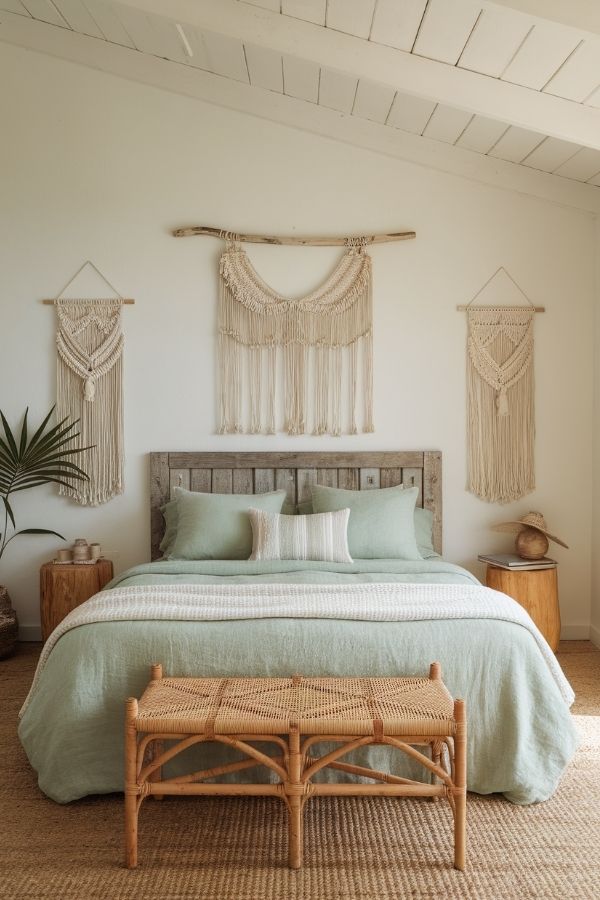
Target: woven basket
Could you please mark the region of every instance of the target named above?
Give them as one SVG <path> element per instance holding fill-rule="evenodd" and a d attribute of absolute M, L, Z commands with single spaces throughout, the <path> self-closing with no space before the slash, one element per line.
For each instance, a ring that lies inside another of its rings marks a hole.
<path fill-rule="evenodd" d="M 0 660 L 12 653 L 15 647 L 17 639 L 18 629 L 17 615 L 11 604 L 7 589 L 0 585 Z"/>

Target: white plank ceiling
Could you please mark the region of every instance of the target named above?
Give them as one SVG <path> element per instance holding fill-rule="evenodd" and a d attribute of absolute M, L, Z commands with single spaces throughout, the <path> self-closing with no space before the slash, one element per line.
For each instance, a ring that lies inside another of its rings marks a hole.
<path fill-rule="evenodd" d="M 402 131 L 565 178 L 600 186 L 600 150 L 518 126 L 505 121 L 397 90 L 393 85 L 358 76 L 349 68 L 327 67 L 315 61 L 253 40 L 170 18 L 170 1 L 147 3 L 107 0 L 0 0 L 0 11 L 87 36 L 248 84 L 258 91 L 272 92 Z M 497 84 L 517 85 L 536 95 L 545 94 L 568 101 L 574 107 L 600 108 L 600 40 L 588 33 L 482 0 L 224 0 L 228 10 L 257 8 L 277 14 L 277 20 L 309 22 L 316 33 L 339 32 L 359 40 L 360 46 L 379 45 L 482 76 Z"/>

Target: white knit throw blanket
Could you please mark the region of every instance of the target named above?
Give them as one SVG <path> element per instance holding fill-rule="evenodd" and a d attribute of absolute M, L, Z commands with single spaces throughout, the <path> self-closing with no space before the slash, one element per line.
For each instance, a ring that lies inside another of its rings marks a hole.
<path fill-rule="evenodd" d="M 94 506 L 106 502 L 123 491 L 123 411 L 122 366 L 123 335 L 121 329 L 122 300 L 80 300 L 60 299 L 55 301 L 58 316 L 57 345 L 57 413 L 59 420 L 68 417 L 72 420 L 79 420 L 78 429 L 80 435 L 74 446 L 83 447 L 94 446 L 86 455 L 80 464 L 89 477 L 87 482 L 72 481 L 70 487 L 60 486 L 60 493 L 71 497 L 81 504 Z"/>
<path fill-rule="evenodd" d="M 526 628 L 535 640 L 566 703 L 570 705 L 574 699 L 574 694 L 548 644 L 524 609 L 515 601 L 502 593 L 477 585 L 382 583 L 356 584 L 268 584 L 178 585 L 130 586 L 100 592 L 68 614 L 48 638 L 42 651 L 31 689 L 20 714 L 24 712 L 52 649 L 63 635 L 73 628 L 99 622 L 145 620 L 203 621 L 267 618 L 295 618 L 360 620 L 378 622 L 396 622 L 441 619 L 493 619 L 510 622 Z"/>
<path fill-rule="evenodd" d="M 468 309 L 468 489 L 484 501 L 506 503 L 516 500 L 534 489 L 534 393 L 533 388 L 534 308 L 481 308 Z"/>
<path fill-rule="evenodd" d="M 277 429 L 277 381 L 283 376 L 284 431 L 290 434 L 325 434 L 358 433 L 358 394 L 361 389 L 364 400 L 362 432 L 373 432 L 372 381 L 373 376 L 372 335 L 371 261 L 361 246 L 351 247 L 322 286 L 300 300 L 283 297 L 262 280 L 239 245 L 229 243 L 221 258 L 220 268 L 221 284 L 219 311 L 219 361 L 220 433 L 275 433 Z"/>

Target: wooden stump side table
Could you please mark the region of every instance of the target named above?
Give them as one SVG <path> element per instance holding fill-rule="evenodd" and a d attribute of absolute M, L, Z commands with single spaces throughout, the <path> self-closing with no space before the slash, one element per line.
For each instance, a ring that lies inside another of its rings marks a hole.
<path fill-rule="evenodd" d="M 111 560 L 101 559 L 94 564 L 75 564 L 61 565 L 50 562 L 42 565 L 40 572 L 40 606 L 42 637 L 44 641 L 69 612 L 98 592 L 113 578 L 113 565 Z"/>
<path fill-rule="evenodd" d="M 510 596 L 523 606 L 548 642 L 553 651 L 557 650 L 560 637 L 561 624 L 558 597 L 557 567 L 537 570 L 522 570 L 516 571 L 501 568 L 488 564 L 486 574 L 486 585 Z"/>

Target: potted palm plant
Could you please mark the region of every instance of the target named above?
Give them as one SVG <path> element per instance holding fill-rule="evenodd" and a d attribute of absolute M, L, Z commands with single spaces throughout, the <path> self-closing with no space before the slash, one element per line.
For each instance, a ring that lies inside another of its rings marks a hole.
<path fill-rule="evenodd" d="M 88 480 L 87 474 L 71 460 L 89 448 L 76 448 L 73 443 L 79 435 L 75 430 L 79 420 L 69 422 L 67 417 L 50 428 L 49 423 L 54 411 L 54 406 L 32 435 L 28 430 L 28 408 L 25 412 L 19 436 L 13 433 L 2 411 L 0 415 L 3 431 L 0 435 L 0 554 L 0 561 L 9 544 L 19 535 L 31 535 L 50 534 L 65 540 L 63 536 L 52 530 L 40 528 L 26 528 L 17 530 L 11 499 L 13 494 L 50 483 L 69 486 L 69 482 Z M 0 582 L 0 659 L 13 651 L 16 640 L 18 627 L 16 614 L 11 604 L 7 589 Z"/>

